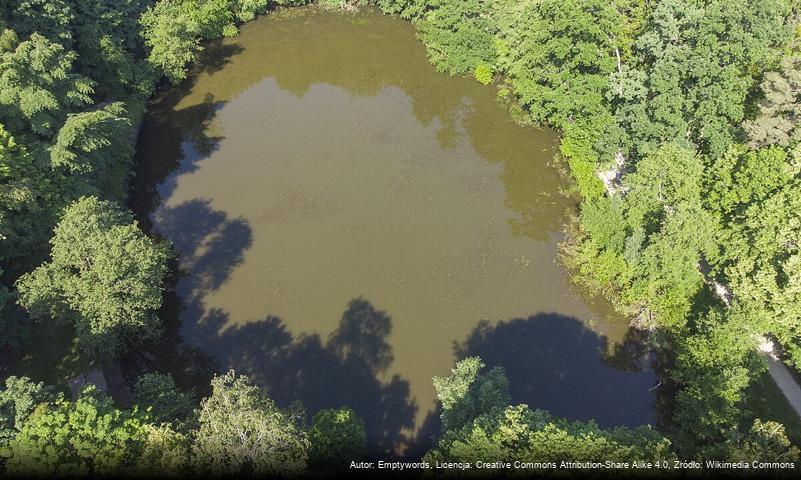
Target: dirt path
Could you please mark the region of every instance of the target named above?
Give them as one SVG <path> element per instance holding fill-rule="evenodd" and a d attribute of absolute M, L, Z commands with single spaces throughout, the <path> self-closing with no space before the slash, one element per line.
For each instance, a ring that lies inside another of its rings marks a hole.
<path fill-rule="evenodd" d="M 801 388 L 789 370 L 773 352 L 774 351 L 772 342 L 766 340 L 762 344 L 760 348 L 761 353 L 768 363 L 769 373 L 775 382 L 797 414 L 801 418 Z"/>

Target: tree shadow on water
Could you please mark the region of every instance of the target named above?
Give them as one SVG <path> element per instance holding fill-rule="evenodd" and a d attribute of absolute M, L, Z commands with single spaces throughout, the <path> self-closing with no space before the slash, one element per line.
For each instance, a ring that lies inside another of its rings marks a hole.
<path fill-rule="evenodd" d="M 170 239 L 180 258 L 179 269 L 186 274 L 179 282 L 177 288 L 185 302 L 190 303 L 199 300 L 212 291 L 219 289 L 230 276 L 234 269 L 243 262 L 245 251 L 252 247 L 253 235 L 251 227 L 244 218 L 229 218 L 225 212 L 212 209 L 209 199 L 194 199 L 182 203 L 174 207 L 166 207 L 159 210 L 153 216 L 154 229 L 163 237 Z"/>
<path fill-rule="evenodd" d="M 479 355 L 488 366 L 503 366 L 508 376 L 513 403 L 525 403 L 531 407 L 548 410 L 556 416 L 585 421 L 594 420 L 602 427 L 622 425 L 630 427 L 654 423 L 653 393 L 649 390 L 656 384 L 656 376 L 650 368 L 635 368 L 630 365 L 624 369 L 604 357 L 607 340 L 589 329 L 578 319 L 554 313 L 541 313 L 530 317 L 500 322 L 494 326 L 485 321 L 479 324 L 463 343 L 454 346 L 457 358 Z M 622 362 L 623 357 L 616 357 L 615 361 Z"/>
<path fill-rule="evenodd" d="M 206 44 L 200 62 L 196 63 L 186 80 L 162 92 L 150 100 L 139 130 L 135 161 L 137 174 L 131 179 L 128 204 L 146 230 L 151 228 L 149 216 L 162 201 L 171 195 L 176 185 L 175 179 L 182 174 L 194 171 L 197 167 L 197 163 L 206 158 L 217 149 L 224 137 L 213 130 L 212 126 L 217 113 L 226 103 L 211 93 L 206 93 L 201 100 L 186 106 L 178 107 L 196 85 L 200 76 L 214 73 L 223 69 L 233 58 L 244 50 L 238 44 L 225 44 L 219 41 L 213 41 Z"/>
<path fill-rule="evenodd" d="M 274 316 L 230 327 L 228 314 L 218 309 L 209 310 L 187 333 L 188 340 L 202 344 L 204 350 L 216 358 L 224 369 L 233 368 L 266 388 L 270 396 L 281 405 L 287 405 L 296 400 L 302 402 L 310 416 L 323 408 L 352 407 L 364 421 L 368 437 L 368 454 L 373 457 L 390 458 L 409 442 L 408 433 L 413 427 L 418 405 L 410 396 L 410 384 L 397 374 L 385 379 L 385 374 L 393 360 L 392 348 L 387 340 L 392 328 L 391 317 L 361 297 L 350 301 L 337 328 L 326 340 L 316 333 L 291 334 L 282 320 Z"/>
<path fill-rule="evenodd" d="M 173 106 L 160 105 L 157 103 L 177 104 L 181 97 L 181 91 L 171 91 L 150 105 L 142 124 L 137 145 L 136 162 L 136 174 L 130 182 L 129 206 L 136 214 L 137 218 L 147 231 L 151 228 L 149 216 L 156 208 L 172 195 L 180 176 L 195 171 L 199 162 L 208 157 L 216 150 L 224 137 L 210 133 L 216 113 L 223 107 L 224 103 L 216 100 L 213 95 L 207 94 L 202 102 L 179 109 Z"/>
<path fill-rule="evenodd" d="M 178 256 L 170 267 L 171 276 L 167 281 L 159 316 L 163 322 L 163 335 L 156 342 L 140 346 L 124 357 L 123 362 L 127 376 L 132 379 L 143 372 L 156 370 L 173 374 L 180 387 L 193 389 L 200 395 L 208 394 L 209 381 L 215 372 L 220 371 L 219 361 L 199 347 L 184 342 L 181 331 L 181 320 L 201 318 L 204 311 L 202 300 L 204 296 L 221 287 L 228 279 L 235 268 L 243 262 L 244 253 L 252 244 L 252 229 L 243 218 L 230 218 L 223 212 L 212 208 L 209 201 L 204 199 L 194 199 L 172 207 L 163 207 L 153 217 L 155 233 L 171 240 Z"/>

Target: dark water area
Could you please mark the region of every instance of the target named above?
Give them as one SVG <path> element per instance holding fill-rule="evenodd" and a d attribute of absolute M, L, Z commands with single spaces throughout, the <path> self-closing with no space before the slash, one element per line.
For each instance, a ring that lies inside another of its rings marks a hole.
<path fill-rule="evenodd" d="M 457 359 L 478 354 L 488 366 L 501 365 L 507 370 L 514 401 L 576 420 L 594 419 L 600 426 L 653 424 L 656 418 L 652 388 L 658 381 L 641 340 L 608 305 L 575 289 L 556 257 L 562 227 L 575 202 L 561 193 L 566 185 L 556 166 L 557 138 L 553 132 L 516 126 L 492 89 L 468 78 L 452 78 L 434 71 L 410 23 L 366 9 L 352 15 L 304 8 L 277 12 L 243 26 L 240 36 L 206 45 L 202 58 L 189 80 L 152 100 L 139 138 L 137 174 L 132 185 L 131 206 L 151 234 L 172 241 L 178 253 L 175 278 L 162 311 L 167 333 L 158 345 L 127 357 L 127 368 L 171 372 L 180 384 L 204 395 L 211 374 L 233 368 L 264 386 L 280 405 L 302 400 L 310 416 L 320 409 L 349 405 L 366 421 L 371 452 L 377 455 L 426 447 L 439 426 L 431 377 L 446 375 Z"/>

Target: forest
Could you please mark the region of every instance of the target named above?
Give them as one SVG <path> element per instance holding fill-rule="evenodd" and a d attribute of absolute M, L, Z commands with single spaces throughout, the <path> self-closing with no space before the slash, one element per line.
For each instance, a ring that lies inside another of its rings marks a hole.
<path fill-rule="evenodd" d="M 799 462 L 801 453 L 780 422 L 757 418 L 749 408 L 749 388 L 767 370 L 757 348 L 765 337 L 780 345 L 784 363 L 801 377 L 801 119 L 801 2 L 792 0 L 319 0 L 319 8 L 347 10 L 369 6 L 412 22 L 434 68 L 452 75 L 469 76 L 493 89 L 519 124 L 550 127 L 560 133 L 559 152 L 579 207 L 568 220 L 560 256 L 576 283 L 609 299 L 647 337 L 657 356 L 672 415 L 665 426 L 603 429 L 592 422 L 575 422 L 512 402 L 504 370 L 471 356 L 456 363 L 450 376 L 433 379 L 441 409 L 442 428 L 424 461 L 630 461 L 697 460 Z M 158 314 L 176 253 L 168 241 L 149 237 L 128 209 L 128 186 L 134 167 L 136 137 L 149 96 L 185 79 L 207 40 L 236 36 L 241 25 L 274 10 L 313 3 L 297 0 L 0 0 L 0 361 L 40 347 L 30 333 L 35 326 L 72 335 L 80 353 L 102 364 L 159 337 L 165 329 Z M 303 405 L 279 406 L 253 381 L 232 371 L 215 376 L 204 399 L 179 388 L 171 376 L 153 372 L 135 379 L 132 406 L 123 407 L 91 386 L 75 399 L 38 378 L 8 376 L 0 384 L 0 472 L 10 475 L 212 474 L 292 475 L 348 469 L 346 461 L 368 459 L 365 426 L 351 408 L 321 410 L 308 419 Z"/>

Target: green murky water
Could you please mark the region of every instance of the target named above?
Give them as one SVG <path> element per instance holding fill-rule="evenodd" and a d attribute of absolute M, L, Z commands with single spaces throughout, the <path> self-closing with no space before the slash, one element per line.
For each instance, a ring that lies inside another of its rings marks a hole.
<path fill-rule="evenodd" d="M 180 276 L 167 311 L 172 330 L 168 352 L 156 354 L 156 367 L 182 375 L 202 364 L 215 371 L 232 367 L 264 384 L 280 402 L 300 399 L 312 410 L 349 403 L 365 418 L 375 449 L 386 451 L 408 444 L 415 431 L 435 425 L 433 375 L 446 375 L 458 355 L 481 354 L 487 362 L 507 367 L 516 400 L 574 418 L 596 418 L 603 424 L 635 424 L 652 421 L 652 371 L 639 368 L 639 350 L 633 346 L 624 321 L 576 292 L 555 257 L 565 216 L 575 205 L 560 193 L 563 180 L 553 164 L 558 139 L 553 132 L 515 126 L 506 108 L 495 101 L 495 90 L 470 79 L 448 77 L 433 70 L 409 23 L 368 10 L 355 14 L 330 13 L 308 8 L 272 14 L 244 26 L 239 37 L 210 44 L 192 78 L 153 101 L 141 134 L 133 206 L 155 233 L 172 240 L 180 254 Z"/>

